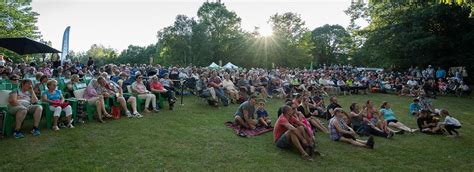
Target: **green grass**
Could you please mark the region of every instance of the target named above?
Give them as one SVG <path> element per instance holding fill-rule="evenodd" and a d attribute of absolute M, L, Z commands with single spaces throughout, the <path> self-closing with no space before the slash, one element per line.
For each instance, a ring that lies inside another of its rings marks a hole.
<path fill-rule="evenodd" d="M 232 130 L 224 126 L 224 122 L 232 118 L 237 105 L 227 107 L 215 108 L 196 98 L 187 95 L 184 106 L 177 106 L 174 111 L 164 110 L 158 114 L 148 115 L 141 119 L 131 119 L 109 120 L 104 124 L 90 122 L 83 125 L 77 125 L 75 129 L 63 129 L 58 132 L 43 129 L 40 138 L 27 133 L 25 138 L 20 140 L 9 138 L 0 141 L 0 171 L 31 171 L 35 170 L 48 171 L 80 170 L 109 171 L 116 170 L 120 171 L 157 170 L 182 171 L 226 170 L 237 171 L 265 170 L 280 171 L 354 170 L 363 171 L 388 170 L 392 171 L 411 170 L 442 170 L 471 171 L 474 167 L 473 111 L 474 100 L 465 98 L 441 97 L 433 102 L 436 108 L 446 108 L 462 123 L 461 138 L 449 138 L 418 133 L 399 135 L 389 140 L 377 136 L 375 150 L 360 148 L 347 144 L 331 141 L 328 135 L 318 133 L 316 137 L 324 157 L 316 157 L 314 162 L 303 161 L 295 150 L 282 150 L 273 145 L 272 133 L 250 138 L 241 138 L 233 134 Z M 399 121 L 415 128 L 415 119 L 407 115 L 410 98 L 379 94 L 339 97 L 339 102 L 346 110 L 352 102 L 364 103 L 368 98 L 374 100 L 377 105 L 384 101 L 390 101 Z M 283 103 L 281 99 L 272 99 L 267 104 L 267 109 L 275 122 L 277 108 Z M 27 125 L 23 131 L 30 130 Z"/>

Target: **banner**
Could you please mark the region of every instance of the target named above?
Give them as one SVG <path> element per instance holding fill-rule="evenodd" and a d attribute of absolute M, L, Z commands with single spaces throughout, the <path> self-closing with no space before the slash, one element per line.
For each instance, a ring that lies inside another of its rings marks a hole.
<path fill-rule="evenodd" d="M 66 61 L 66 56 L 68 55 L 69 47 L 69 34 L 70 26 L 68 26 L 65 30 L 63 35 L 62 50 L 60 61 L 61 61 L 61 66 L 63 65 L 64 61 L 65 59 Z"/>

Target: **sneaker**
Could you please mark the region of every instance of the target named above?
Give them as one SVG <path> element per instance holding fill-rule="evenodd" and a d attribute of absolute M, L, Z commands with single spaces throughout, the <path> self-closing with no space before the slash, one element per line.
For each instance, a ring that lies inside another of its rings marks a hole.
<path fill-rule="evenodd" d="M 128 118 L 129 118 L 133 117 L 131 113 L 129 112 L 131 111 L 126 111 L 126 113 L 125 113 Z"/>
<path fill-rule="evenodd" d="M 143 117 L 140 113 L 136 112 L 132 115 L 137 118 L 142 118 Z"/>
<path fill-rule="evenodd" d="M 71 123 L 67 125 L 67 128 L 72 128 L 70 129 L 75 128 L 72 123 Z"/>
<path fill-rule="evenodd" d="M 51 128 L 55 131 L 59 131 L 60 130 L 58 126 L 54 126 Z"/>
<path fill-rule="evenodd" d="M 39 129 L 38 128 L 34 128 L 31 132 L 33 135 L 34 136 L 39 136 L 41 134 Z"/>
<path fill-rule="evenodd" d="M 17 139 L 24 138 L 24 134 L 20 131 L 15 131 L 14 133 L 14 137 Z"/>
<path fill-rule="evenodd" d="M 67 126 L 62 122 L 60 123 L 59 124 L 59 128 L 65 128 Z"/>
<path fill-rule="evenodd" d="M 152 111 L 156 113 L 160 112 L 160 110 L 156 108 Z"/>

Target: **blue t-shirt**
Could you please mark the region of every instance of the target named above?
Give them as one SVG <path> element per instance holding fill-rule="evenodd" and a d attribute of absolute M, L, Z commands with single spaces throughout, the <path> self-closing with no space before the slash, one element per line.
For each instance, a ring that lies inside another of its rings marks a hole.
<path fill-rule="evenodd" d="M 437 70 L 436 74 L 436 78 L 444 78 L 446 73 L 447 72 L 443 69 L 439 70 Z"/>
<path fill-rule="evenodd" d="M 268 115 L 267 111 L 266 110 L 262 110 L 258 109 L 256 113 L 257 113 L 257 118 L 267 117 Z"/>
<path fill-rule="evenodd" d="M 59 90 L 55 90 L 55 92 L 53 93 L 48 92 L 50 91 L 45 91 L 44 90 L 43 95 L 46 95 L 49 101 L 50 100 L 61 100 L 61 91 Z"/>
<path fill-rule="evenodd" d="M 384 118 L 386 121 L 391 120 L 396 120 L 395 115 L 394 117 L 394 112 L 390 109 L 381 109 L 380 112 L 381 113 L 383 114 Z"/>
<path fill-rule="evenodd" d="M 416 103 L 415 105 L 415 103 L 411 103 L 409 109 L 410 113 L 417 112 L 421 111 L 421 106 L 420 105 Z"/>

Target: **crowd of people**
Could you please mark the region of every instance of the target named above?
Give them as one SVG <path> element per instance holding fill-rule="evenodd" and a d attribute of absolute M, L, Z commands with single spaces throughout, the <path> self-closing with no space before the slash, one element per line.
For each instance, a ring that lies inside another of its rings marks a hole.
<path fill-rule="evenodd" d="M 39 124 L 44 108 L 36 103 L 39 101 L 49 103 L 48 109 L 54 113 L 52 130 L 60 130 L 60 117 L 63 112 L 66 118 L 63 128 L 74 128 L 74 123 L 82 120 L 75 121 L 71 118 L 73 109 L 65 99 L 70 98 L 84 99 L 86 103 L 96 108 L 95 115 L 97 120 L 103 123 L 104 119 L 112 117 L 110 109 L 106 107 L 108 101 L 116 102 L 117 106 L 128 117 L 142 118 L 142 113 L 160 112 L 158 97 L 166 97 L 169 109 L 173 110 L 177 92 L 181 93 L 185 89 L 204 99 L 212 106 L 227 106 L 232 103 L 241 104 L 234 116 L 234 122 L 242 128 L 254 129 L 258 126 L 274 127 L 274 141 L 279 148 L 296 147 L 304 159 L 311 160 L 311 155 L 316 153 L 314 136 L 316 132 L 328 134 L 331 140 L 349 143 L 361 147 L 374 148 L 375 141 L 373 135 L 391 139 L 395 134 L 412 133 L 419 131 L 427 133 L 439 133 L 444 131 L 449 135 L 457 135 L 461 124 L 445 110 L 436 110 L 431 103 L 431 99 L 437 96 L 451 93 L 461 96 L 470 94 L 471 90 L 463 81 L 465 71 L 446 71 L 440 67 L 436 70 L 430 66 L 424 70 L 414 67 L 405 72 L 360 70 L 356 67 L 335 65 L 331 66 L 321 66 L 315 70 L 279 68 L 269 70 L 261 69 L 209 69 L 205 67 L 164 67 L 159 65 L 133 64 L 110 64 L 97 67 L 91 57 L 85 65 L 78 62 L 60 64 L 56 63 L 13 63 L 6 60 L 0 59 L 0 79 L 20 86 L 11 92 L 8 101 L 8 111 L 15 116 L 15 125 L 14 134 L 15 138 L 24 138 L 21 128 L 23 120 L 28 113 L 34 114 L 33 135 L 40 135 Z M 389 102 L 384 102 L 378 109 L 371 99 L 361 104 L 355 102 L 349 108 L 349 114 L 337 101 L 337 96 L 349 94 L 367 94 L 371 92 L 392 93 L 402 96 L 411 96 L 415 99 L 409 107 L 410 112 L 417 120 L 418 128 L 410 128 L 396 118 Z M 265 99 L 269 98 L 280 98 L 285 100 L 277 115 L 277 119 L 273 126 L 265 106 Z M 324 97 L 330 97 L 328 106 L 325 105 Z M 83 95 L 77 95 L 75 91 L 84 89 Z M 367 140 L 357 139 L 361 136 L 369 136 Z M 445 118 L 445 122 L 440 122 L 441 117 Z"/>

